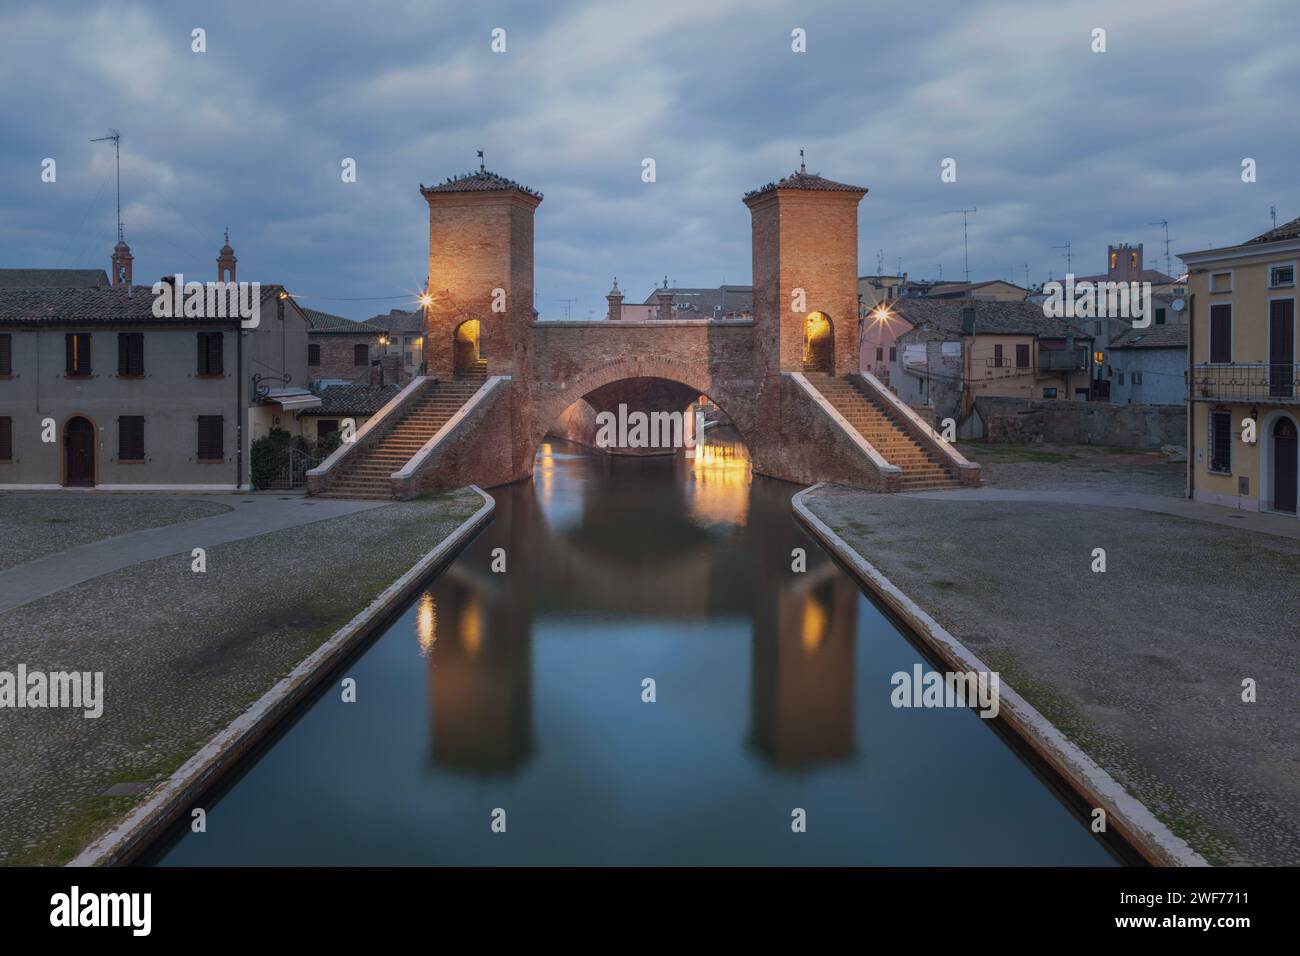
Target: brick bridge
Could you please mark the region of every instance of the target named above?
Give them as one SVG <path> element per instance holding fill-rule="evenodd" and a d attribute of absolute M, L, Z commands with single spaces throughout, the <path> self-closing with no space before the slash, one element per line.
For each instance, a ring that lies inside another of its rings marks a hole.
<path fill-rule="evenodd" d="M 534 216 L 542 195 L 483 169 L 421 190 L 429 208 L 429 300 L 425 308 L 425 372 L 308 477 L 310 492 L 343 497 L 405 497 L 474 483 L 490 487 L 530 477 L 539 443 L 562 417 L 614 409 L 621 403 L 642 411 L 682 410 L 705 395 L 729 417 L 747 446 L 755 472 L 794 482 L 835 481 L 883 491 L 946 487 L 979 481 L 978 467 L 966 461 L 871 376 L 858 370 L 857 211 L 865 190 L 801 171 L 744 195 L 752 218 L 753 319 L 537 321 L 533 308 Z"/>

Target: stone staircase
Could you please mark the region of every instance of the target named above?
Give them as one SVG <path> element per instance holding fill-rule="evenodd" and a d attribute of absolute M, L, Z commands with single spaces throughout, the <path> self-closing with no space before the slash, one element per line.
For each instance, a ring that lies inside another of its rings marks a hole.
<path fill-rule="evenodd" d="M 372 445 L 352 451 L 339 466 L 339 473 L 331 478 L 327 489 L 319 497 L 355 499 L 390 499 L 394 497 L 391 475 L 407 463 L 486 382 L 486 362 L 481 362 L 479 367 L 448 382 L 439 382 L 427 387 Z"/>
<path fill-rule="evenodd" d="M 916 439 L 896 416 L 896 412 L 849 377 L 837 378 L 824 372 L 804 370 L 805 377 L 886 461 L 902 469 L 898 491 L 934 490 L 960 487 L 957 466 L 939 458 Z"/>

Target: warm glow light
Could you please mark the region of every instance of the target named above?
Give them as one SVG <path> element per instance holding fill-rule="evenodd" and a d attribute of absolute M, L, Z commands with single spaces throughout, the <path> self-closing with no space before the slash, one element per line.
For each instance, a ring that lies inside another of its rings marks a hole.
<path fill-rule="evenodd" d="M 476 593 L 470 592 L 467 596 L 459 620 L 459 636 L 462 645 L 471 656 L 477 656 L 480 650 L 482 641 L 482 625 L 481 612 Z"/>
<path fill-rule="evenodd" d="M 888 321 L 891 316 L 889 311 L 886 307 L 882 305 L 873 310 L 872 315 L 877 323 Z"/>
<path fill-rule="evenodd" d="M 422 655 L 428 656 L 433 652 L 436 641 L 436 606 L 431 592 L 426 592 L 422 595 L 417 611 L 417 634 Z"/>
<path fill-rule="evenodd" d="M 432 296 L 426 292 L 419 297 L 419 301 L 420 305 L 427 308 L 432 304 Z"/>
<path fill-rule="evenodd" d="M 813 594 L 805 594 L 801 626 L 801 643 L 804 651 L 810 653 L 818 649 L 824 641 L 828 630 L 828 617 L 825 609 Z"/>
<path fill-rule="evenodd" d="M 744 525 L 747 519 L 748 491 L 750 480 L 750 462 L 747 448 L 740 442 L 705 442 L 694 449 L 695 454 L 692 463 L 692 481 L 688 487 L 691 513 L 694 519 L 711 524 L 720 523 Z"/>

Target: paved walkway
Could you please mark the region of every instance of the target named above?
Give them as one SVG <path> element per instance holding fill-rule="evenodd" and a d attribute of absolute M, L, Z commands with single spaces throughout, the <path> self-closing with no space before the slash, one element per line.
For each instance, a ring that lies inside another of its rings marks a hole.
<path fill-rule="evenodd" d="M 1057 490 L 1038 491 L 988 488 L 910 493 L 904 497 L 932 500 L 953 500 L 989 502 L 1062 503 L 1133 509 L 1165 514 L 1300 540 L 1300 520 L 1281 515 L 1233 509 L 1168 496 L 1120 492 L 1100 492 Z"/>
<path fill-rule="evenodd" d="M 0 572 L 0 613 L 85 581 L 139 563 L 215 545 L 384 506 L 386 502 L 295 497 L 287 498 L 281 495 L 251 495 L 221 499 L 233 509 L 225 513 L 131 533 L 86 544 Z"/>

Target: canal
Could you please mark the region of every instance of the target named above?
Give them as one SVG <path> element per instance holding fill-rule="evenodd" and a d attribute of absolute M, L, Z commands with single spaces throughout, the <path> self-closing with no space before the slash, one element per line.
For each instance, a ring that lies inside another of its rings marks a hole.
<path fill-rule="evenodd" d="M 1113 865 L 1116 860 L 987 720 L 966 709 L 894 709 L 890 676 L 925 661 L 891 621 L 796 522 L 789 501 L 799 487 L 751 476 L 742 444 L 713 438 L 694 459 L 598 457 L 559 440 L 543 445 L 532 481 L 495 490 L 495 520 L 339 675 L 356 679 L 356 702 L 344 703 L 337 680 L 207 805 L 207 832 L 177 835 L 150 854 L 161 865 L 773 864 L 812 865 Z M 791 571 L 793 548 L 807 549 L 807 571 Z M 797 809 L 805 812 L 806 832 L 792 831 Z M 654 702 L 643 701 L 647 678 L 653 679 Z"/>

